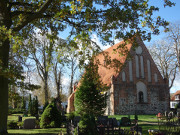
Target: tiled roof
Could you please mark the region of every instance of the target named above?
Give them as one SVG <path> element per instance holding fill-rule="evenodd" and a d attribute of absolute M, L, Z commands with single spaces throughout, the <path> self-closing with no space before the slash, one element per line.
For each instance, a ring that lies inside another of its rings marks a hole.
<path fill-rule="evenodd" d="M 173 95 L 171 99 L 171 101 L 174 101 L 175 100 L 175 96 L 178 95 L 180 95 L 180 90 L 179 90 L 177 91 L 173 94 Z"/>
<path fill-rule="evenodd" d="M 101 79 L 103 83 L 108 85 L 109 87 L 111 83 L 111 77 L 114 76 L 116 77 L 117 76 L 119 72 L 117 74 L 117 70 L 120 71 L 126 60 L 128 55 L 128 53 L 130 50 L 132 46 L 132 44 L 130 43 L 125 45 L 124 48 L 120 48 L 125 44 L 124 41 L 120 42 L 105 50 L 103 52 L 96 56 L 96 60 L 99 60 L 100 64 L 99 67 L 98 72 L 101 77 Z M 106 64 L 105 59 L 109 59 L 107 60 L 107 64 L 110 59 L 111 63 L 109 66 L 105 67 L 104 65 Z M 119 63 L 114 63 L 117 61 L 121 62 Z M 118 68 L 119 69 L 115 68 L 118 64 Z M 117 49 L 116 50 L 116 51 L 113 50 Z M 114 62 L 112 62 L 113 60 Z"/>

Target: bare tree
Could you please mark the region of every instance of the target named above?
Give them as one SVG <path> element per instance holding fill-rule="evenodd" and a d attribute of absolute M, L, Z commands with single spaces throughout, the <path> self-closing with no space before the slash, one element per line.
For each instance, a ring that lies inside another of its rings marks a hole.
<path fill-rule="evenodd" d="M 45 102 L 49 101 L 48 100 L 48 86 L 49 72 L 52 65 L 52 54 L 54 50 L 55 42 L 54 40 L 46 38 L 48 37 L 44 35 L 43 36 L 37 35 L 32 35 L 32 37 L 29 41 L 30 45 L 29 50 L 30 56 L 29 58 L 35 62 L 37 72 L 41 79 L 43 83 L 43 87 L 45 95 L 44 98 Z M 49 36 L 50 38 L 50 35 Z"/>
<path fill-rule="evenodd" d="M 38 88 L 40 89 L 35 90 L 32 92 L 34 96 L 37 96 L 38 98 L 39 103 L 40 105 L 44 105 L 45 103 L 45 97 L 44 99 L 45 95 L 45 92 L 43 87 Z M 44 83 L 39 77 L 39 75 L 33 75 L 34 79 L 35 77 L 37 82 L 38 80 L 38 84 L 43 86 L 44 84 Z M 48 88 L 48 98 L 52 97 L 51 96 L 51 93 L 49 87 Z"/>
<path fill-rule="evenodd" d="M 73 52 L 71 56 L 70 54 L 69 60 L 69 64 L 68 64 L 71 71 L 70 78 L 69 94 L 68 92 L 69 96 L 73 91 L 74 79 L 75 74 L 78 67 L 77 61 L 77 57 L 75 56 L 75 52 Z"/>
<path fill-rule="evenodd" d="M 176 56 L 176 58 L 178 62 L 179 68 L 179 72 L 180 70 L 180 24 L 171 24 L 170 29 L 170 31 L 168 33 L 168 38 L 173 46 L 174 51 Z"/>
<path fill-rule="evenodd" d="M 56 45 L 54 50 L 56 50 L 53 53 L 52 67 L 53 79 L 54 81 L 56 86 L 57 96 L 60 100 L 60 96 L 62 93 L 62 81 L 63 75 L 65 71 L 64 70 L 64 65 L 66 64 L 64 64 L 66 61 L 66 55 L 63 54 L 66 52 L 66 45 L 67 45 L 65 41 L 66 40 L 64 40 L 60 38 L 58 38 L 57 42 L 56 40 Z"/>
<path fill-rule="evenodd" d="M 62 70 L 62 66 L 58 64 L 57 60 L 53 66 L 53 71 L 55 83 L 56 85 L 57 97 L 60 98 L 60 94 L 62 93 L 62 74 L 63 76 Z"/>
<path fill-rule="evenodd" d="M 155 42 L 152 46 L 149 47 L 149 48 L 151 55 L 153 58 L 157 66 L 163 77 L 164 78 L 168 79 L 169 83 L 169 90 L 173 85 L 174 81 L 176 77 L 178 64 L 176 54 L 175 56 L 174 50 L 172 45 L 169 41 L 163 40 Z"/>

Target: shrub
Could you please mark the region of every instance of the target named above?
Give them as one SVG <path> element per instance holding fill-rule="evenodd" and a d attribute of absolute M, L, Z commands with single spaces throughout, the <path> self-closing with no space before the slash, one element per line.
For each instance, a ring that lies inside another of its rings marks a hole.
<path fill-rule="evenodd" d="M 81 118 L 81 119 L 78 125 L 79 125 L 79 131 L 80 135 L 97 135 L 98 134 L 97 130 L 94 116 L 88 114 L 84 114 Z M 77 135 L 77 130 L 76 128 L 75 133 Z"/>
<path fill-rule="evenodd" d="M 20 114 L 24 112 L 20 109 L 22 108 L 16 108 L 14 109 L 8 109 L 8 113 L 9 115 L 12 114 Z"/>
<path fill-rule="evenodd" d="M 70 112 L 72 113 L 67 114 L 67 119 L 69 120 L 73 120 L 75 116 L 75 112 Z"/>
<path fill-rule="evenodd" d="M 18 122 L 17 125 L 19 128 L 23 128 L 24 122 Z"/>
<path fill-rule="evenodd" d="M 61 115 L 56 106 L 56 104 L 55 100 L 53 101 L 51 101 L 53 102 L 49 104 L 45 109 L 41 117 L 40 126 L 42 128 L 55 128 L 55 127 L 57 128 L 61 126 Z"/>
<path fill-rule="evenodd" d="M 16 121 L 10 121 L 7 123 L 8 129 L 18 129 L 18 125 Z"/>
<path fill-rule="evenodd" d="M 43 107 L 43 113 L 44 111 L 48 105 L 49 104 L 48 100 L 47 103 L 46 101 Z"/>

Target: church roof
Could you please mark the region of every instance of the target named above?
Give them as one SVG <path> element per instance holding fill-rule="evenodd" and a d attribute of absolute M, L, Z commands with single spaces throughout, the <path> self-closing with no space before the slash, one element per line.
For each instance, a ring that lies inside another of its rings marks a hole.
<path fill-rule="evenodd" d="M 108 85 L 109 87 L 111 83 L 111 80 L 112 76 L 117 77 L 119 73 L 121 70 L 123 66 L 126 61 L 127 57 L 132 46 L 132 43 L 127 43 L 126 46 L 124 41 L 122 41 L 118 43 L 103 51 L 103 52 L 96 56 L 96 60 L 99 60 L 100 65 L 99 66 L 98 72 L 100 76 L 103 83 Z M 111 62 L 111 64 L 108 64 L 108 62 Z"/>

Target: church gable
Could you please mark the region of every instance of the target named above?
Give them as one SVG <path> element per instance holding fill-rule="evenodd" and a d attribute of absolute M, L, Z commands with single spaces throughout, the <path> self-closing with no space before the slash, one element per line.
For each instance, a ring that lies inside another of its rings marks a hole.
<path fill-rule="evenodd" d="M 126 59 L 125 66 L 120 72 L 119 75 L 120 78 L 119 79 L 123 82 L 125 81 L 129 83 L 132 82 L 136 82 L 140 79 L 142 79 L 144 82 L 153 84 L 160 83 L 164 83 L 164 80 L 161 75 L 149 52 L 143 42 L 144 41 L 138 40 L 138 45 L 135 49 L 131 48 L 130 51 L 130 57 L 132 58 Z"/>
<path fill-rule="evenodd" d="M 151 56 L 143 42 L 140 38 L 137 38 L 137 42 L 138 46 L 134 49 L 133 46 L 133 42 L 130 42 L 124 46 L 124 41 L 121 42 L 107 49 L 94 58 L 99 62 L 98 68 L 98 72 L 103 83 L 108 85 L 110 87 L 109 94 L 109 98 L 107 102 L 107 107 L 106 114 L 110 115 L 119 114 L 134 114 L 135 112 L 138 114 L 155 114 L 169 110 L 169 94 L 168 83 L 162 77 Z M 74 101 L 74 92 L 68 101 Z M 118 49 L 120 53 L 113 50 Z M 71 103 L 70 109 L 74 104 L 70 102 Z M 117 48 L 120 46 L 125 48 Z"/>
<path fill-rule="evenodd" d="M 129 47 L 130 57 L 124 56 L 123 56 L 125 60 L 121 69 L 119 73 L 115 74 L 111 73 L 111 84 L 109 104 L 107 111 L 110 114 L 134 114 L 136 110 L 138 114 L 152 114 L 165 111 L 166 110 L 168 110 L 169 104 L 168 106 L 169 102 L 168 96 L 169 97 L 168 85 L 162 77 L 151 56 L 143 42 L 143 41 L 138 39 L 138 45 L 134 50 L 132 47 L 132 44 L 130 48 Z M 119 57 L 121 56 L 117 56 L 115 57 Z M 102 69 L 101 72 L 102 74 Z"/>

